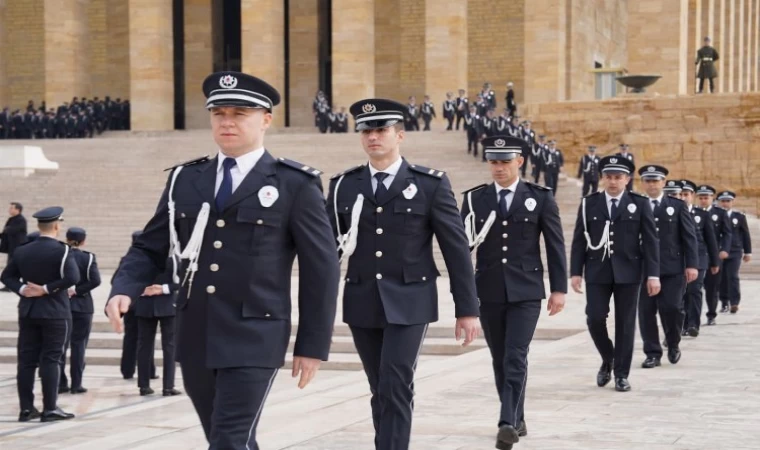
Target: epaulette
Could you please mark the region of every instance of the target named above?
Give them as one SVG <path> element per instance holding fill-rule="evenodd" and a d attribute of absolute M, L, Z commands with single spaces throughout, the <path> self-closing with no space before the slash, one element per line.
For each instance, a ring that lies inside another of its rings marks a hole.
<path fill-rule="evenodd" d="M 583 197 L 586 198 L 590 198 L 597 195 L 601 194 L 605 191 L 596 191 L 598 192 L 593 192 Z"/>
<path fill-rule="evenodd" d="M 469 189 L 462 192 L 462 194 L 465 194 L 479 190 L 488 186 L 488 184 L 481 184 L 479 185 Z"/>
<path fill-rule="evenodd" d="M 197 164 L 208 161 L 210 159 L 208 155 L 205 155 L 205 156 L 181 163 L 166 169 L 163 170 L 165 171 L 169 171 L 173 170 L 178 167 L 183 166 L 188 166 Z"/>
<path fill-rule="evenodd" d="M 286 166 L 297 170 L 314 177 L 320 176 L 323 172 L 319 170 L 314 168 L 295 161 L 283 158 L 278 158 L 278 162 Z"/>
<path fill-rule="evenodd" d="M 331 180 L 336 179 L 344 175 L 348 174 L 365 167 L 364 163 L 359 165 L 355 166 L 354 166 L 348 169 L 334 175 L 330 178 Z"/>
<path fill-rule="evenodd" d="M 637 192 L 631 191 L 627 191 L 629 195 L 630 195 L 646 199 L 650 198 L 649 197 L 643 194 Z"/>
<path fill-rule="evenodd" d="M 686 202 L 679 198 L 674 197 L 670 197 L 671 200 L 677 200 L 682 203 L 685 204 L 686 204 Z"/>
<path fill-rule="evenodd" d="M 445 172 L 417 165 L 409 165 L 410 169 L 417 172 L 438 178 L 442 178 Z"/>
<path fill-rule="evenodd" d="M 528 181 L 523 181 L 525 184 L 538 189 L 546 191 L 551 191 L 552 189 L 548 187 L 541 185 Z"/>

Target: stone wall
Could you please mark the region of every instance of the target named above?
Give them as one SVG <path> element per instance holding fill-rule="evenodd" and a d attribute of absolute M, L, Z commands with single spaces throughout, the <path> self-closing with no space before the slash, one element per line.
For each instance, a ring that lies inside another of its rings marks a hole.
<path fill-rule="evenodd" d="M 209 115 L 205 107 L 205 96 L 202 91 L 202 84 L 205 79 L 213 70 L 212 31 L 212 21 L 211 0 L 185 0 L 184 9 L 185 79 L 185 125 L 187 129 L 210 128 Z"/>
<path fill-rule="evenodd" d="M 34 100 L 37 105 L 44 99 L 45 91 L 45 76 L 44 63 L 45 59 L 44 0 L 29 0 L 24 2 L 14 1 L 6 1 L 4 24 L 5 41 L 3 46 L 0 50 L 6 71 L 5 77 L 7 84 L 5 102 L 13 109 L 25 107 L 29 99 Z"/>
<path fill-rule="evenodd" d="M 319 51 L 318 28 L 318 0 L 301 0 L 297 2 L 291 2 L 289 12 L 289 32 L 290 44 L 289 48 L 290 86 L 290 126 L 297 127 L 314 127 L 314 117 L 312 111 L 312 102 L 319 85 Z M 330 105 L 336 107 L 346 105 Z"/>

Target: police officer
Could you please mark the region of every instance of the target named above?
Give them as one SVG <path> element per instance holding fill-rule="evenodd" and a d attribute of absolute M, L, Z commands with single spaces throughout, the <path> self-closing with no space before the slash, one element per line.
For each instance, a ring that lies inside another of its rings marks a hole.
<path fill-rule="evenodd" d="M 527 378 L 527 356 L 541 310 L 541 299 L 546 298 L 539 237 L 543 234 L 547 255 L 551 293 L 547 306 L 550 316 L 563 310 L 567 288 L 567 269 L 564 240 L 558 207 L 548 188 L 520 180 L 520 168 L 525 162 L 522 152 L 529 145 L 522 139 L 505 136 L 496 136 L 485 140 L 485 150 L 494 183 L 484 184 L 466 191 L 461 212 L 471 246 L 477 247 L 476 270 L 476 284 L 480 307 L 480 318 L 484 334 L 491 353 L 497 391 L 501 402 L 496 448 L 508 449 L 528 432 L 524 419 L 525 390 Z"/>
<path fill-rule="evenodd" d="M 515 116 L 517 111 L 517 106 L 516 102 L 513 88 L 514 86 L 512 82 L 507 82 L 507 90 L 505 98 L 506 106 L 510 116 Z"/>
<path fill-rule="evenodd" d="M 527 142 L 528 146 L 524 148 L 524 152 L 523 155 L 524 161 L 521 168 L 521 177 L 526 178 L 528 162 L 532 157 L 532 152 L 535 148 L 536 144 L 536 136 L 535 132 L 531 129 L 531 125 L 532 125 L 530 121 L 526 121 L 522 131 L 522 138 Z"/>
<path fill-rule="evenodd" d="M 649 296 L 644 287 L 639 297 L 639 319 L 643 348 L 646 358 L 641 368 L 653 368 L 661 365 L 660 361 L 663 351 L 659 338 L 657 315 L 659 313 L 668 348 L 668 359 L 672 365 L 678 363 L 681 357 L 679 346 L 683 324 L 683 301 L 686 285 L 696 280 L 698 276 L 699 260 L 695 225 L 687 204 L 678 198 L 666 196 L 663 191 L 666 177 L 669 172 L 665 167 L 657 165 L 648 165 L 640 168 L 638 172 L 649 199 L 647 206 L 653 213 L 659 239 L 660 257 L 660 277 L 661 289 L 658 295 Z"/>
<path fill-rule="evenodd" d="M 19 421 L 24 422 L 39 418 L 44 422 L 72 419 L 74 415 L 63 411 L 57 405 L 60 370 L 59 364 L 63 354 L 71 316 L 68 288 L 77 284 L 80 280 L 79 271 L 67 245 L 57 240 L 63 213 L 62 207 L 50 207 L 39 211 L 32 216 L 37 219 L 41 237 L 19 247 L 0 276 L 3 283 L 20 296 L 19 307 L 19 333 L 17 347 L 17 385 L 20 403 Z M 34 392 L 35 372 L 38 366 L 42 382 L 43 402 L 43 413 L 39 412 L 34 405 Z"/>
<path fill-rule="evenodd" d="M 714 78 L 718 76 L 717 70 L 714 64 L 719 60 L 719 55 L 716 49 L 711 46 L 711 41 L 709 37 L 705 37 L 703 47 L 698 50 L 695 62 L 695 65 L 699 66 L 697 77 L 699 79 L 698 92 L 701 93 L 703 92 L 705 78 L 709 80 L 709 85 L 710 93 L 714 93 Z"/>
<path fill-rule="evenodd" d="M 692 337 L 697 337 L 699 333 L 702 309 L 702 290 L 707 270 L 716 275 L 720 269 L 720 262 L 717 241 L 714 228 L 708 212 L 698 207 L 694 206 L 695 196 L 698 186 L 690 180 L 682 180 L 682 189 L 681 198 L 688 206 L 694 222 L 697 236 L 699 259 L 699 273 L 697 279 L 691 283 L 687 284 L 684 298 L 685 308 L 684 330 Z"/>
<path fill-rule="evenodd" d="M 578 178 L 582 178 L 583 182 L 582 192 L 582 196 L 585 196 L 594 193 L 598 190 L 599 174 L 598 168 L 600 159 L 596 154 L 596 146 L 590 145 L 592 146 L 588 146 L 588 153 L 581 158 L 578 171 Z"/>
<path fill-rule="evenodd" d="M 61 362 L 61 380 L 59 384 L 59 391 L 69 391 L 73 394 L 80 394 L 88 391 L 82 385 L 82 379 L 85 366 L 85 354 L 91 330 L 94 309 L 92 296 L 91 292 L 101 284 L 101 279 L 95 255 L 82 249 L 86 240 L 86 232 L 83 228 L 73 227 L 68 229 L 66 234 L 67 244 L 71 247 L 70 255 L 76 263 L 80 274 L 80 281 L 76 286 L 69 288 L 70 305 L 72 316 L 72 330 L 70 334 L 71 362 L 70 372 L 71 378 L 71 385 L 69 389 L 65 374 L 65 350 Z"/>
<path fill-rule="evenodd" d="M 682 191 L 682 183 L 678 180 L 666 180 L 665 185 L 663 189 L 663 193 L 669 197 L 676 198 L 680 199 Z"/>
<path fill-rule="evenodd" d="M 538 136 L 538 141 L 534 147 L 531 154 L 531 161 L 533 182 L 538 185 L 541 172 L 543 169 L 544 152 L 548 152 L 548 147 L 546 144 L 546 135 L 542 134 Z"/>
<path fill-rule="evenodd" d="M 564 159 L 561 151 L 556 148 L 556 140 L 550 140 L 548 151 L 544 152 L 543 157 L 543 166 L 545 173 L 545 186 L 552 190 L 555 195 L 557 191 L 559 174 L 564 163 Z"/>
<path fill-rule="evenodd" d="M 431 101 L 429 95 L 424 95 L 424 101 L 421 107 L 421 112 L 424 123 L 423 131 L 430 131 L 430 123 L 432 119 L 436 117 L 436 115 L 433 102 Z"/>
<path fill-rule="evenodd" d="M 407 109 L 407 113 L 405 117 L 405 131 L 419 131 L 419 121 L 420 111 L 419 107 L 416 103 L 416 96 L 409 96 L 409 103 L 406 105 Z"/>
<path fill-rule="evenodd" d="M 746 216 L 742 213 L 733 209 L 733 203 L 736 197 L 735 193 L 731 191 L 722 191 L 718 196 L 718 200 L 727 213 L 732 231 L 732 243 L 729 256 L 725 261 L 725 274 L 722 279 L 720 291 L 720 298 L 724 310 L 730 306 L 730 313 L 734 314 L 738 312 L 741 296 L 739 272 L 742 261 L 751 262 L 751 239 Z"/>
<path fill-rule="evenodd" d="M 333 329 L 339 272 L 337 254 L 325 210 L 318 170 L 294 161 L 273 157 L 264 147 L 264 132 L 271 124 L 273 107 L 280 103 L 280 94 L 265 81 L 239 72 L 226 71 L 209 75 L 203 84 L 213 137 L 221 152 L 212 159 L 202 158 L 174 167 L 155 213 L 120 265 L 107 306 L 107 314 L 115 330 L 121 331 L 120 317 L 166 267 L 167 256 L 173 255 L 183 261 L 172 280 L 181 284 L 177 299 L 177 359 L 181 364 L 185 389 L 194 405 L 211 448 L 257 449 L 256 429 L 264 403 L 278 369 L 284 365 L 291 327 L 290 283 L 294 258 L 298 255 L 300 270 L 299 307 L 300 317 L 294 351 L 292 376 L 300 375 L 299 388 L 304 388 L 316 374 L 321 360 L 327 359 Z"/>
<path fill-rule="evenodd" d="M 406 106 L 391 100 L 381 99 L 366 99 L 354 103 L 350 108 L 370 163 L 353 167 L 332 177 L 327 203 L 328 213 L 344 259 L 348 259 L 343 301 L 343 319 L 349 326 L 370 385 L 372 415 L 376 433 L 375 444 L 377 449 L 408 449 L 413 409 L 413 385 L 415 369 L 428 324 L 439 320 L 436 279 L 439 275 L 433 258 L 432 237 L 436 236 L 447 265 L 455 307 L 457 340 L 464 332 L 465 346 L 479 334 L 477 297 L 466 237 L 449 181 L 444 172 L 408 163 L 400 154 L 400 145 L 405 136 L 402 126 Z"/>
<path fill-rule="evenodd" d="M 634 155 L 629 151 L 630 149 L 629 145 L 625 143 L 621 143 L 619 146 L 619 152 L 615 155 L 621 157 L 628 159 L 635 167 L 635 162 Z M 631 177 L 629 183 L 626 188 L 629 192 L 633 190 L 633 177 Z"/>
<path fill-rule="evenodd" d="M 625 190 L 635 167 L 628 159 L 615 156 L 601 158 L 600 165 L 605 190 L 584 197 L 579 208 L 571 250 L 571 281 L 574 292 L 583 293 L 581 289 L 582 278 L 585 271 L 587 294 L 586 316 L 590 334 L 602 358 L 602 364 L 597 375 L 597 385 L 603 387 L 611 381 L 611 374 L 614 365 L 615 377 L 615 390 L 622 392 L 629 391 L 631 387 L 628 378 L 633 353 L 636 317 L 636 306 L 642 279 L 646 277 L 647 295 L 654 296 L 660 292 L 660 259 L 657 233 L 653 215 L 647 197 Z M 609 339 L 606 322 L 610 310 L 609 301 L 614 294 L 615 308 L 615 344 Z"/>
<path fill-rule="evenodd" d="M 459 131 L 460 122 L 463 120 L 470 110 L 469 101 L 465 94 L 465 89 L 459 89 L 458 94 L 459 94 L 456 100 L 456 130 Z M 466 123 L 462 127 L 467 130 Z"/>
<path fill-rule="evenodd" d="M 450 132 L 453 128 L 453 122 L 456 115 L 458 114 L 455 101 L 453 98 L 453 92 L 447 92 L 446 99 L 443 103 L 443 109 L 444 119 L 446 119 L 448 124 L 446 130 Z"/>
<path fill-rule="evenodd" d="M 478 143 L 481 133 L 481 128 L 482 128 L 480 115 L 478 115 L 476 106 L 471 104 L 469 113 L 465 117 L 465 121 L 464 128 L 466 129 L 468 145 L 467 146 L 467 154 L 473 153 L 477 157 L 478 147 Z"/>
<path fill-rule="evenodd" d="M 719 266 L 720 270 L 716 273 L 708 272 L 705 277 L 705 295 L 707 307 L 707 325 L 716 325 L 718 298 L 721 281 L 724 273 L 723 266 L 724 261 L 728 258 L 732 243 L 732 227 L 726 211 L 718 205 L 714 205 L 714 197 L 717 191 L 712 186 L 706 185 L 700 185 L 697 191 L 697 197 L 700 207 L 709 213 L 710 221 L 713 224 L 718 245 L 720 265 Z"/>

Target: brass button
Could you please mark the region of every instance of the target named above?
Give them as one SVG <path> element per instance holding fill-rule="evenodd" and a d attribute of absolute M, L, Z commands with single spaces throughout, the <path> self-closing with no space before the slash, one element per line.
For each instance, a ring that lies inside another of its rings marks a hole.
<path fill-rule="evenodd" d="M 505 246 L 503 247 L 502 248 L 503 251 L 507 251 L 507 247 Z"/>
<path fill-rule="evenodd" d="M 658 222 L 659 220 L 659 218 L 655 217 L 655 221 Z"/>
<path fill-rule="evenodd" d="M 611 236 L 615 235 L 614 234 L 613 230 L 612 232 L 611 230 L 609 234 L 611 235 L 609 236 Z"/>
<path fill-rule="evenodd" d="M 225 225 L 225 221 L 221 219 L 220 219 L 216 221 L 216 226 L 220 228 L 224 227 Z"/>
<path fill-rule="evenodd" d="M 377 213 L 381 213 L 383 212 L 383 208 L 381 207 L 377 207 L 376 210 Z"/>
<path fill-rule="evenodd" d="M 660 232 L 658 231 L 660 231 L 659 227 L 655 229 L 657 230 L 656 231 Z"/>
<path fill-rule="evenodd" d="M 218 264 L 214 264 L 216 263 L 210 265 L 210 269 L 212 272 L 216 272 L 220 269 L 219 268 Z"/>
<path fill-rule="evenodd" d="M 377 251 L 375 254 L 377 258 L 379 258 L 383 256 L 383 252 L 381 251 Z"/>
<path fill-rule="evenodd" d="M 265 316 L 266 317 L 268 318 L 272 316 L 271 315 L 270 313 L 266 313 Z"/>
<path fill-rule="evenodd" d="M 426 275 L 425 277 L 424 275 L 422 278 L 422 281 L 426 281 L 427 279 Z"/>
<path fill-rule="evenodd" d="M 411 208 L 407 208 L 406 212 L 407 211 L 409 214 L 411 212 Z"/>
<path fill-rule="evenodd" d="M 614 250 L 610 250 L 610 255 L 614 254 Z"/>
<path fill-rule="evenodd" d="M 221 241 L 215 241 L 213 244 L 214 248 L 218 249 L 222 248 L 223 244 Z"/>
<path fill-rule="evenodd" d="M 502 260 L 502 264 L 506 264 L 507 263 L 507 259 L 505 258 L 503 259 Z"/>
<path fill-rule="evenodd" d="M 186 214 L 185 213 L 181 213 L 180 216 L 181 218 L 185 218 L 186 216 Z"/>
<path fill-rule="evenodd" d="M 525 218 L 525 222 L 528 222 L 529 219 L 527 218 Z"/>
<path fill-rule="evenodd" d="M 503 226 L 507 226 L 508 225 L 508 221 L 504 220 L 502 223 Z"/>
<path fill-rule="evenodd" d="M 263 224 L 263 220 L 262 219 L 258 219 L 256 222 L 257 225 L 259 225 Z"/>
<path fill-rule="evenodd" d="M 383 278 L 382 274 L 377 274 L 376 277 L 377 280 L 381 280 Z"/>
<path fill-rule="evenodd" d="M 376 231 L 376 234 L 381 235 L 383 234 L 383 230 L 382 228 L 378 228 Z"/>
<path fill-rule="evenodd" d="M 211 285 L 209 286 L 207 286 L 206 291 L 208 294 L 214 294 L 216 290 L 215 287 L 216 286 Z"/>
<path fill-rule="evenodd" d="M 501 236 L 505 239 L 509 236 L 507 235 L 509 234 L 505 233 Z"/>

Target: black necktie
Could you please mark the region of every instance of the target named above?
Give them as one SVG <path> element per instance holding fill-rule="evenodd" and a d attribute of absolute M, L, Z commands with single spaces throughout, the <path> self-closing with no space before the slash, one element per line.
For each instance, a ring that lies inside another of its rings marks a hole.
<path fill-rule="evenodd" d="M 507 203 L 506 201 L 506 197 L 511 191 L 508 189 L 504 189 L 499 192 L 500 199 L 499 202 L 500 211 L 502 215 L 502 217 L 506 218 L 508 213 Z"/>
<path fill-rule="evenodd" d="M 659 205 L 659 201 L 657 200 L 653 200 L 653 212 Z"/>
<path fill-rule="evenodd" d="M 223 179 L 215 199 L 216 207 L 218 212 L 222 211 L 227 201 L 232 194 L 232 183 L 231 168 L 236 165 L 236 160 L 233 158 L 225 158 L 223 162 Z"/>
<path fill-rule="evenodd" d="M 610 217 L 613 221 L 616 218 L 617 214 L 617 203 L 618 199 L 614 198 L 611 199 L 611 200 Z"/>
<path fill-rule="evenodd" d="M 377 181 L 377 186 L 375 190 L 375 195 L 376 203 L 380 204 L 383 202 L 388 191 L 386 187 L 383 182 L 385 178 L 390 174 L 382 172 L 377 172 L 374 176 Z"/>

